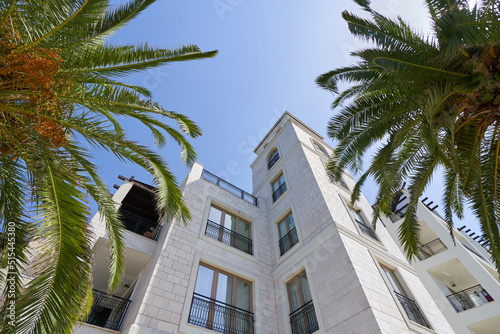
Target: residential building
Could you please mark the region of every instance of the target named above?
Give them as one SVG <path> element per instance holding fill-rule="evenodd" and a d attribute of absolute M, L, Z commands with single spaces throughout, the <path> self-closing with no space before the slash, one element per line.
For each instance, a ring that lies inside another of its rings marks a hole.
<path fill-rule="evenodd" d="M 254 150 L 257 156 L 251 166 L 253 190 L 251 194 L 221 179 L 195 162 L 181 187 L 185 202 L 191 211 L 192 218 L 188 226 L 174 220 L 157 225 L 152 202 L 153 188 L 132 179 L 125 179 L 113 197 L 123 215 L 126 232 L 126 263 L 124 279 L 116 297 L 98 293 L 89 317 L 74 333 L 124 333 L 133 334 L 196 333 L 269 333 L 295 334 L 318 333 L 454 333 L 451 327 L 386 228 L 380 223 L 375 232 L 370 224 L 371 206 L 363 196 L 353 206 L 348 198 L 355 182 L 346 172 L 339 183 L 331 183 L 324 166 L 332 151 L 320 135 L 286 111 Z M 92 221 L 96 233 L 94 285 L 97 290 L 105 291 L 107 278 L 107 240 L 103 221 L 97 215 Z"/>
<path fill-rule="evenodd" d="M 420 240 L 419 255 L 410 262 L 424 285 L 438 305 L 452 327 L 457 334 L 495 334 L 500 332 L 500 284 L 499 275 L 490 258 L 489 254 L 483 246 L 485 240 L 464 226 L 460 228 L 453 228 L 454 241 L 451 236 L 446 223 L 436 210 L 437 205 L 426 197 L 418 203 L 416 214 L 419 222 L 420 232 Z M 402 222 L 408 201 L 408 192 L 401 191 L 394 200 L 392 209 L 394 213 L 389 217 L 382 217 L 383 221 L 394 240 L 398 241 L 398 229 Z"/>

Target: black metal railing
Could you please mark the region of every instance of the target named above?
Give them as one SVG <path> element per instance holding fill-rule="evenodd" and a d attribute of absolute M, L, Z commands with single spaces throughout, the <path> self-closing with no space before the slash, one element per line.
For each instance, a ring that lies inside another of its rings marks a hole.
<path fill-rule="evenodd" d="M 268 165 L 268 169 L 272 169 L 271 168 L 279 159 L 279 154 L 277 153 L 269 160 Z"/>
<path fill-rule="evenodd" d="M 445 251 L 447 248 L 443 242 L 438 238 L 436 239 L 431 241 L 419 247 L 419 249 L 418 256 L 419 260 L 424 260 L 432 256 Z"/>
<path fill-rule="evenodd" d="M 119 211 L 120 216 L 125 228 L 130 231 L 137 234 L 144 236 L 155 241 L 157 241 L 160 231 L 162 226 L 157 223 L 144 218 L 138 215 L 132 213 L 121 208 Z"/>
<path fill-rule="evenodd" d="M 318 322 L 315 313 L 314 305 L 312 300 L 310 301 L 291 313 L 290 314 L 290 321 L 292 329 L 292 334 L 309 334 L 314 332 L 318 330 L 319 328 Z"/>
<path fill-rule="evenodd" d="M 242 251 L 252 255 L 253 253 L 253 245 L 251 239 L 235 232 L 220 225 L 208 219 L 205 234 L 226 244 L 236 248 Z"/>
<path fill-rule="evenodd" d="M 203 170 L 201 177 L 206 180 L 218 186 L 248 202 L 258 207 L 258 199 L 252 195 L 245 191 L 224 180 L 220 178 L 214 174 L 206 170 Z"/>
<path fill-rule="evenodd" d="M 93 304 L 89 314 L 85 322 L 93 325 L 118 331 L 120 328 L 131 301 L 117 296 L 107 294 L 99 290 L 93 289 Z"/>
<path fill-rule="evenodd" d="M 293 229 L 279 240 L 280 255 L 284 254 L 295 245 L 299 241 L 298 238 L 297 232 L 295 226 Z"/>
<path fill-rule="evenodd" d="M 273 193 L 272 196 L 273 202 L 274 202 L 287 190 L 286 185 L 286 183 L 282 183 Z"/>
<path fill-rule="evenodd" d="M 396 296 L 403 307 L 409 319 L 410 320 L 418 324 L 428 328 L 431 328 L 420 309 L 419 308 L 417 303 L 413 300 L 395 291 L 394 291 Z"/>
<path fill-rule="evenodd" d="M 479 257 L 480 258 L 486 261 L 486 259 L 476 251 L 465 245 L 466 244 L 461 243 L 464 247 L 472 253 Z"/>
<path fill-rule="evenodd" d="M 221 333 L 234 334 L 254 334 L 254 315 L 253 313 L 237 307 L 223 303 L 196 293 L 194 293 L 189 316 L 188 323 Z"/>
<path fill-rule="evenodd" d="M 448 299 L 458 313 L 493 301 L 495 301 L 481 285 L 477 285 L 472 287 L 458 292 L 447 296 Z"/>

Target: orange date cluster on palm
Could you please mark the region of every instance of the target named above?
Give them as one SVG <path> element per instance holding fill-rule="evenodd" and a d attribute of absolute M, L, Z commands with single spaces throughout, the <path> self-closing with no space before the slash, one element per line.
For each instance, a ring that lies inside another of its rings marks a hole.
<path fill-rule="evenodd" d="M 56 149 L 67 145 L 65 128 L 56 121 L 66 118 L 72 106 L 57 100 L 58 93 L 68 89 L 70 83 L 56 76 L 63 61 L 56 50 L 49 50 L 37 47 L 25 51 L 19 50 L 14 30 L 9 25 L 2 30 L 3 35 L 0 41 L 0 50 L 2 54 L 0 60 L 0 155 L 16 156 L 19 149 L 26 149 L 37 142 L 46 141 Z"/>

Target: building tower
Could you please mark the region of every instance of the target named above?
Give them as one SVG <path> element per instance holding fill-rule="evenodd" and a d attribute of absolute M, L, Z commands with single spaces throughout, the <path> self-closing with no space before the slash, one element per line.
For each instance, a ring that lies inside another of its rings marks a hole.
<path fill-rule="evenodd" d="M 75 333 L 110 333 L 109 329 L 130 334 L 201 333 L 274 333 L 291 334 L 326 333 L 453 333 L 452 329 L 381 222 L 375 232 L 370 224 L 371 208 L 364 196 L 354 205 L 350 205 L 349 199 L 354 180 L 346 172 L 341 182 L 332 184 L 326 172 L 325 163 L 332 150 L 316 132 L 286 111 L 255 149 L 257 157 L 252 164 L 253 194 L 248 193 L 208 172 L 196 162 L 181 186 L 184 199 L 192 214 L 192 222 L 187 226 L 175 221 L 158 226 L 144 216 L 148 208 L 143 202 L 151 196 L 151 189 L 137 181 L 126 179 L 115 195 L 116 205 L 132 219 L 123 219 L 127 230 L 127 259 L 124 289 L 117 298 L 103 294 L 101 301 L 116 299 L 120 305 L 95 300 L 89 319 Z M 102 274 L 106 258 L 97 254 L 96 259 L 103 263 L 95 270 L 95 286 L 106 277 Z M 104 255 L 105 234 L 97 232 L 96 251 Z M 102 231 L 102 221 L 96 216 L 93 221 L 96 231 Z M 135 198 L 141 203 L 133 206 Z"/>

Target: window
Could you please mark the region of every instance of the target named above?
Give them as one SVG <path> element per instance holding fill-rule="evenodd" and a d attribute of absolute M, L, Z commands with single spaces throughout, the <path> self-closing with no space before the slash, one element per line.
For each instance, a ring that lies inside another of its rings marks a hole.
<path fill-rule="evenodd" d="M 385 277 L 389 283 L 390 286 L 404 310 L 409 319 L 414 322 L 425 327 L 430 328 L 430 326 L 426 320 L 423 314 L 420 310 L 418 305 L 409 295 L 404 287 L 401 283 L 395 270 L 389 268 L 383 265 L 380 265 Z"/>
<path fill-rule="evenodd" d="M 325 156 L 329 158 L 329 155 L 325 148 L 321 145 L 315 141 L 313 141 L 313 145 L 316 150 L 321 153 Z"/>
<path fill-rule="evenodd" d="M 278 224 L 278 228 L 280 240 L 279 241 L 280 255 L 284 254 L 295 245 L 298 241 L 297 231 L 295 225 L 292 213 L 290 213 L 282 220 Z"/>
<path fill-rule="evenodd" d="M 216 331 L 220 333 L 249 334 L 253 334 L 253 323 L 254 319 L 251 310 L 251 301 L 252 287 L 250 282 L 244 280 L 215 268 L 200 264 L 188 321 L 188 323 Z"/>
<path fill-rule="evenodd" d="M 278 177 L 271 183 L 273 192 L 272 197 L 274 203 L 287 189 L 286 186 L 285 181 L 283 173 Z"/>
<path fill-rule="evenodd" d="M 279 160 L 279 153 L 277 149 L 278 148 L 274 148 L 272 152 L 269 154 L 268 161 L 268 170 L 272 168 L 275 163 Z"/>
<path fill-rule="evenodd" d="M 290 321 L 292 328 L 292 334 L 307 334 L 312 333 L 319 329 L 311 294 L 310 292 L 308 280 L 305 272 L 302 273 L 293 278 L 287 285 L 288 294 L 291 313 L 290 314 Z"/>
<path fill-rule="evenodd" d="M 334 176 L 333 175 L 329 170 L 327 164 L 326 165 L 323 161 L 323 164 L 326 170 L 326 172 L 332 183 L 336 183 L 347 190 L 348 191 L 350 191 L 349 187 L 347 185 L 343 179 L 342 176 L 339 180 L 335 180 Z"/>
<path fill-rule="evenodd" d="M 349 206 L 349 208 L 353 216 L 353 217 L 361 231 L 365 234 L 378 241 L 380 241 L 379 240 L 376 235 L 371 226 L 367 223 L 365 221 L 361 213 L 361 210 L 355 209 Z"/>
<path fill-rule="evenodd" d="M 253 249 L 251 237 L 250 223 L 239 217 L 228 212 L 223 209 L 211 205 L 210 211 L 205 233 L 205 234 L 226 244 L 236 248 L 249 254 L 253 254 Z"/>

